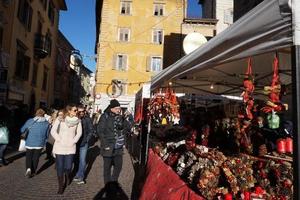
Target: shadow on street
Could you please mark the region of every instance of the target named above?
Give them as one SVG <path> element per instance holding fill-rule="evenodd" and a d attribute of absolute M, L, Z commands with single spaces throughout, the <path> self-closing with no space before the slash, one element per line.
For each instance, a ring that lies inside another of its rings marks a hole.
<path fill-rule="evenodd" d="M 50 160 L 46 160 L 48 161 L 46 162 L 41 166 L 37 172 L 37 174 L 39 174 L 50 167 L 51 166 L 55 163 L 55 160 L 53 159 L 48 159 Z"/>
<path fill-rule="evenodd" d="M 128 196 L 126 194 L 120 186 L 116 186 L 113 188 L 108 189 L 107 187 L 102 188 L 93 199 L 94 200 L 129 200 Z"/>

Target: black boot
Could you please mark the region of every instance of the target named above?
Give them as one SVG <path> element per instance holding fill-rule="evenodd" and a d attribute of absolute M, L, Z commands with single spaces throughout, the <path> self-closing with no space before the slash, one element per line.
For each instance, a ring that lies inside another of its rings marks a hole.
<path fill-rule="evenodd" d="M 71 179 L 70 172 L 66 172 L 65 175 L 65 185 L 67 186 L 71 184 Z"/>
<path fill-rule="evenodd" d="M 63 194 L 64 190 L 64 176 L 58 176 L 58 186 L 59 186 L 57 194 Z"/>

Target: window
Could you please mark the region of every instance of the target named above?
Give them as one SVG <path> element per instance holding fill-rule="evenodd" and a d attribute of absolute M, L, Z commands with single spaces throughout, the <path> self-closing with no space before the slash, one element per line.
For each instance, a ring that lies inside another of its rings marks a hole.
<path fill-rule="evenodd" d="M 49 1 L 48 10 L 48 18 L 50 19 L 52 26 L 54 24 L 55 16 L 55 8 L 52 2 L 53 1 Z"/>
<path fill-rule="evenodd" d="M 121 1 L 121 8 L 120 13 L 123 15 L 130 15 L 131 13 L 131 3 L 133 2 L 127 1 Z"/>
<path fill-rule="evenodd" d="M 27 1 L 28 0 L 19 0 L 18 14 L 18 18 L 23 25 L 25 26 L 28 31 L 31 31 L 31 24 L 33 11 L 30 5 Z"/>
<path fill-rule="evenodd" d="M 162 70 L 162 58 L 160 57 L 151 57 L 151 71 L 156 72 L 158 72 Z"/>
<path fill-rule="evenodd" d="M 127 55 L 121 54 L 117 54 L 114 59 L 115 60 L 115 64 L 114 69 L 117 70 L 122 71 L 126 71 L 127 69 Z"/>
<path fill-rule="evenodd" d="M 48 52 L 48 56 L 51 57 L 52 47 L 52 43 L 51 34 L 48 32 L 45 37 L 46 37 L 45 40 L 46 40 L 45 43 L 45 48 Z"/>
<path fill-rule="evenodd" d="M 44 65 L 43 79 L 42 86 L 42 90 L 46 91 L 47 88 L 48 74 L 49 69 L 45 66 Z"/>
<path fill-rule="evenodd" d="M 18 42 L 17 47 L 16 63 L 15 76 L 20 79 L 26 81 L 28 80 L 30 65 L 30 57 L 26 56 L 25 53 L 27 48 L 22 45 L 21 46 Z"/>
<path fill-rule="evenodd" d="M 152 42 L 158 44 L 162 44 L 163 42 L 163 30 L 161 30 L 155 29 L 157 30 L 153 30 Z"/>
<path fill-rule="evenodd" d="M 38 65 L 36 64 L 34 64 L 33 67 L 32 75 L 32 79 L 31 82 L 32 86 L 36 86 L 37 82 L 38 69 Z"/>
<path fill-rule="evenodd" d="M 130 29 L 128 28 L 119 28 L 119 36 L 118 40 L 121 42 L 128 42 L 130 39 Z"/>
<path fill-rule="evenodd" d="M 154 16 L 164 16 L 164 5 L 162 4 L 154 4 Z"/>

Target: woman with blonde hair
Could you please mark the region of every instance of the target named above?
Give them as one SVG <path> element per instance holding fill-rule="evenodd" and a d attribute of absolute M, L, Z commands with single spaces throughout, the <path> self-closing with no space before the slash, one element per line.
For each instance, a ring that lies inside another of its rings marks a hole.
<path fill-rule="evenodd" d="M 57 194 L 62 194 L 64 190 L 64 186 L 70 184 L 70 174 L 72 169 L 73 161 L 74 156 L 76 152 L 76 144 L 80 138 L 82 134 L 82 129 L 81 120 L 77 116 L 77 107 L 74 105 L 68 105 L 65 110 L 65 116 L 61 119 L 58 117 L 55 121 L 51 130 L 51 134 L 55 140 L 53 148 L 53 153 L 56 158 L 56 167 L 58 179 L 58 184 L 59 186 Z"/>
<path fill-rule="evenodd" d="M 33 118 L 28 119 L 25 124 L 21 127 L 21 132 L 23 133 L 26 129 L 28 130 L 28 134 L 26 138 L 25 137 L 26 157 L 26 171 L 25 176 L 29 178 L 30 178 L 34 175 L 35 175 L 37 169 L 41 151 L 45 145 L 47 138 L 47 133 L 49 125 L 48 120 L 44 117 L 45 113 L 46 112 L 42 109 L 40 108 L 36 110 L 35 117 Z"/>

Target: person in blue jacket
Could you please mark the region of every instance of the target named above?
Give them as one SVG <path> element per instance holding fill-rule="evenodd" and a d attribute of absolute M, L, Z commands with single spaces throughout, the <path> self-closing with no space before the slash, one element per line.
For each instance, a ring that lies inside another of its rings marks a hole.
<path fill-rule="evenodd" d="M 49 126 L 49 123 L 44 116 L 45 115 L 45 111 L 43 109 L 39 108 L 36 112 L 34 118 L 29 118 L 21 128 L 21 133 L 25 131 L 25 129 L 28 129 L 29 131 L 28 135 L 25 141 L 26 153 L 26 171 L 25 176 L 29 178 L 30 178 L 35 175 L 37 169 L 40 156 L 42 150 L 46 143 L 48 130 Z"/>

